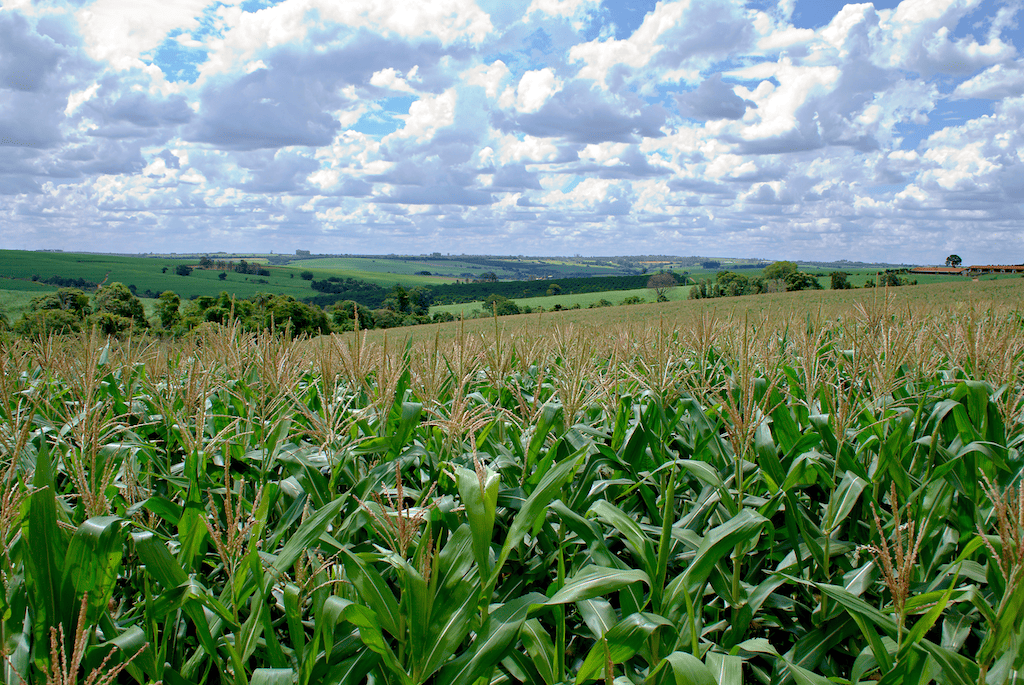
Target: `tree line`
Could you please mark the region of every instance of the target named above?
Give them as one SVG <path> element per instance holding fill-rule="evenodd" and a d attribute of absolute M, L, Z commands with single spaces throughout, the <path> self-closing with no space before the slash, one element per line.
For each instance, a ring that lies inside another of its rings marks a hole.
<path fill-rule="evenodd" d="M 794 261 L 776 261 L 765 267 L 762 276 L 753 278 L 731 271 L 719 271 L 713 279 L 704 279 L 697 282 L 690 288 L 689 299 L 699 299 L 806 290 L 821 290 L 823 287 L 815 274 L 800 271 Z M 868 280 L 863 287 L 892 287 L 917 284 L 917 280 L 912 280 L 900 275 L 906 273 L 907 269 L 880 271 L 875 281 Z M 834 271 L 829 274 L 830 282 L 830 289 L 837 290 L 851 289 L 853 285 L 849 280 L 850 273 L 842 271 Z"/>
<path fill-rule="evenodd" d="M 419 307 L 424 309 L 434 305 L 462 304 L 481 301 L 492 295 L 498 295 L 508 300 L 562 294 L 582 294 L 598 292 L 632 290 L 647 287 L 651 275 L 581 277 L 520 281 L 498 281 L 496 277 L 476 280 L 471 282 L 443 284 L 431 286 L 418 286 L 408 291 Z M 311 287 L 322 294 L 304 300 L 325 308 L 339 301 L 351 300 L 371 309 L 386 308 L 385 301 L 393 295 L 394 287 L 390 291 L 381 286 L 352 278 L 332 277 L 324 280 L 311 282 Z M 664 272 L 675 284 L 686 283 L 687 276 Z"/>

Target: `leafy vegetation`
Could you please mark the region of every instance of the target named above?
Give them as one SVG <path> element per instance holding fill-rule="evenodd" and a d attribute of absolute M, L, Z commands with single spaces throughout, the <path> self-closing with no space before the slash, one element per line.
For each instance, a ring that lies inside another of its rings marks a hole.
<path fill-rule="evenodd" d="M 690 319 L 615 326 L 556 323 L 544 329 L 467 329 L 460 324 L 404 345 L 366 334 L 300 339 L 218 325 L 171 344 L 135 336 L 118 341 L 93 332 L 38 340 L 6 339 L 0 348 L 0 458 L 6 486 L 0 499 L 3 682 L 51 682 L 228 683 L 641 683 L 1004 683 L 1020 676 L 1024 520 L 1020 519 L 1024 341 L 1021 314 L 1006 308 L 963 305 L 934 312 L 880 295 L 829 315 L 723 317 L 706 308 Z"/>

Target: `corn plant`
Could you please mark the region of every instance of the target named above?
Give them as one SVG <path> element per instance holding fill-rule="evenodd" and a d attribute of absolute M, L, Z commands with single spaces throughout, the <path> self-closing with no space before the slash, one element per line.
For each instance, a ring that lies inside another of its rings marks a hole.
<path fill-rule="evenodd" d="M 1018 312 L 962 306 L 950 314 L 884 296 L 844 311 L 734 317 L 723 313 L 595 328 L 582 323 L 467 329 L 462 323 L 422 340 L 373 339 L 359 332 L 307 340 L 214 326 L 177 343 L 96 335 L 3 342 L 0 348 L 0 581 L 4 682 L 51 683 L 295 684 L 574 683 L 1003 683 L 1021 677 L 1024 528 L 1021 500 L 1024 338 Z"/>

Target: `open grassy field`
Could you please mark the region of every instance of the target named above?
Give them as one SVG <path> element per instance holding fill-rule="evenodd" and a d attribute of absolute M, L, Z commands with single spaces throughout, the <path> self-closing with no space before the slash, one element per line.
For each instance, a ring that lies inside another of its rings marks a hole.
<path fill-rule="evenodd" d="M 583 309 L 604 298 L 617 306 L 626 297 L 643 297 L 647 303 L 653 303 L 656 298 L 653 289 L 642 288 L 634 290 L 527 298 L 515 298 L 515 302 L 522 307 L 528 306 L 532 308 L 541 307 L 549 311 L 556 303 L 567 309 L 578 303 Z M 919 286 L 902 286 L 911 289 L 921 288 L 924 284 L 950 286 L 951 290 L 927 290 L 917 296 L 927 298 L 939 293 L 971 293 L 986 292 L 982 284 L 999 280 L 1011 288 L 1015 281 L 1024 286 L 1024 279 L 1017 277 L 988 277 L 977 283 L 958 277 L 934 276 L 912 276 L 921 279 Z M 773 295 L 754 295 L 737 298 L 719 298 L 702 304 L 717 310 L 731 310 L 753 298 L 761 305 L 758 309 L 764 309 L 771 303 L 784 302 L 798 293 L 780 293 Z M 811 298 L 820 297 L 822 302 L 838 301 L 843 302 L 857 301 L 874 297 L 872 288 L 860 291 L 842 291 L 824 295 L 825 290 L 808 292 L 803 295 Z M 451 305 L 440 305 L 431 307 L 431 313 L 443 311 L 450 312 L 457 316 L 471 314 L 484 308 L 482 301 Z M 681 302 L 689 299 L 689 285 L 667 289 L 666 295 L 671 302 Z M 866 280 L 870 277 L 866 274 L 857 274 L 851 280 L 855 282 L 857 278 Z M 823 288 L 827 289 L 830 284 L 828 278 L 821 278 Z M 918 299 L 911 293 L 906 293 L 912 301 Z M 946 300 L 943 294 L 939 299 Z M 890 289 L 894 292 L 901 289 Z"/>
<path fill-rule="evenodd" d="M 493 272 L 501 279 L 525 278 L 542 274 L 549 277 L 573 275 L 601 276 L 629 274 L 631 270 L 597 260 L 554 260 L 550 259 L 506 257 L 482 258 L 476 261 L 460 259 L 456 257 L 435 259 L 368 257 L 326 257 L 292 261 L 289 265 L 359 278 L 390 278 L 394 276 L 414 276 L 418 278 L 401 283 L 428 284 L 442 279 L 445 283 L 457 279 L 476 278 L 485 272 Z M 420 276 L 421 271 L 429 271 L 431 276 Z"/>
<path fill-rule="evenodd" d="M 734 321 L 749 319 L 768 322 L 772 325 L 785 326 L 808 316 L 832 318 L 846 315 L 857 306 L 868 307 L 887 298 L 904 311 L 931 312 L 937 317 L 963 306 L 982 308 L 1015 308 L 1024 298 L 1024 278 L 974 282 L 964 279 L 951 282 L 895 288 L 806 291 L 694 300 L 687 299 L 688 288 L 682 287 L 670 290 L 671 302 L 603 308 L 555 311 L 499 317 L 500 330 L 516 333 L 521 330 L 547 331 L 554 327 L 568 324 L 590 326 L 596 330 L 622 325 L 637 325 L 641 323 L 668 322 L 674 325 L 685 325 L 706 316 L 724 317 Z M 386 333 L 394 340 L 419 340 L 439 334 L 445 340 L 460 331 L 459 323 L 448 323 L 393 330 Z M 467 331 L 481 332 L 493 329 L 493 319 L 466 320 L 463 328 Z M 381 339 L 384 331 L 369 331 L 370 339 Z M 652 301 L 651 293 L 645 289 L 637 292 Z M 520 301 L 529 304 L 539 297 Z"/>
<path fill-rule="evenodd" d="M 110 340 L 91 335 L 35 341 L 0 338 L 0 574 L 3 681 L 152 683 L 475 685 L 486 683 L 702 683 L 715 684 L 935 683 L 977 685 L 1020 679 L 1024 519 L 1021 515 L 1024 431 L 1024 282 L 1018 279 L 877 290 L 807 292 L 572 311 L 296 340 L 213 325 L 182 341 Z"/>
<path fill-rule="evenodd" d="M 647 302 L 655 302 L 656 294 L 653 290 L 646 288 L 627 290 L 525 298 L 513 298 L 515 302 L 521 306 L 542 307 L 547 310 L 552 309 L 556 304 L 567 309 L 577 304 L 584 309 L 603 299 L 618 305 L 627 297 L 641 297 Z M 450 312 L 456 316 L 469 315 L 484 308 L 483 302 L 468 303 L 448 305 L 437 305 L 430 308 L 431 314 L 442 311 Z M 676 301 L 688 299 L 689 286 L 680 286 L 666 290 L 666 295 L 670 301 Z"/>
<path fill-rule="evenodd" d="M 201 295 L 215 295 L 224 290 L 238 297 L 248 297 L 258 292 L 271 292 L 290 295 L 300 300 L 317 294 L 300 275 L 303 271 L 311 271 L 317 280 L 332 277 L 354 278 L 371 282 L 386 288 L 398 284 L 408 288 L 424 285 L 429 286 L 477 276 L 486 271 L 493 271 L 501 278 L 511 278 L 521 269 L 541 268 L 555 275 L 582 272 L 594 275 L 616 275 L 626 272 L 621 268 L 584 262 L 508 258 L 503 267 L 453 260 L 427 260 L 348 257 L 296 260 L 286 265 L 267 264 L 267 257 L 212 255 L 213 259 L 238 261 L 243 257 L 250 263 L 261 263 L 270 272 L 270 276 L 257 276 L 226 271 L 226 280 L 219 280 L 220 269 L 195 269 L 190 276 L 177 276 L 173 269 L 182 264 L 197 266 L 200 258 L 153 257 L 0 250 L 0 290 L 46 291 L 56 288 L 31 279 L 45 279 L 54 275 L 82 278 L 93 283 L 118 282 L 135 286 L 138 292 L 172 290 L 185 299 Z M 430 276 L 420 275 L 420 271 L 432 271 Z"/>
<path fill-rule="evenodd" d="M 272 275 L 264 277 L 227 271 L 225 280 L 219 280 L 220 269 L 196 269 L 188 276 L 175 275 L 175 267 L 182 264 L 197 265 L 198 259 L 182 260 L 178 259 L 66 253 L 35 252 L 0 250 L 0 288 L 11 290 L 26 290 L 57 289 L 31 280 L 34 275 L 44 279 L 51 276 L 76 277 L 95 283 L 121 282 L 127 285 L 134 285 L 139 293 L 150 291 L 156 293 L 171 289 L 185 299 L 201 295 L 214 295 L 224 290 L 239 297 L 247 297 L 259 292 L 272 292 L 292 295 L 297 298 L 308 297 L 315 294 L 308 282 L 299 278 L 299 270 L 288 267 L 267 267 Z"/>
<path fill-rule="evenodd" d="M 451 270 L 438 269 L 438 273 L 431 271 L 432 275 L 428 276 L 420 275 L 415 272 L 431 269 L 426 262 L 413 262 L 385 259 L 376 259 L 356 257 L 352 258 L 340 257 L 336 258 L 321 258 L 297 260 L 289 264 L 287 268 L 301 271 L 306 270 L 313 272 L 318 280 L 332 276 L 356 278 L 385 286 L 391 286 L 397 283 L 406 288 L 424 285 L 453 282 L 456 277 L 447 275 Z"/>

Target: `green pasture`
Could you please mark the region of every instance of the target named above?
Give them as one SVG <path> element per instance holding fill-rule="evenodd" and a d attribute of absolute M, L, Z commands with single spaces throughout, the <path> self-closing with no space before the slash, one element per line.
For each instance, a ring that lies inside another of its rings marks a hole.
<path fill-rule="evenodd" d="M 17 319 L 30 310 L 30 300 L 40 294 L 40 292 L 0 289 L 0 313 L 4 314 L 12 322 Z"/>
<path fill-rule="evenodd" d="M 175 274 L 175 267 L 183 264 L 198 267 L 198 259 L 177 259 L 89 254 L 16 251 L 0 251 L 0 289 L 20 291 L 49 291 L 57 287 L 33 281 L 33 276 L 43 279 L 56 275 L 67 277 L 80 277 L 97 284 L 117 282 L 135 286 L 140 295 L 147 290 L 157 293 L 172 290 L 185 300 L 201 295 L 215 295 L 224 290 L 242 299 L 260 292 L 271 292 L 290 295 L 299 299 L 316 294 L 308 282 L 299 277 L 300 270 L 290 267 L 265 266 L 263 258 L 245 258 L 248 263 L 260 263 L 270 271 L 270 276 L 259 276 L 228 271 L 224 280 L 219 279 L 220 269 L 194 269 L 188 277 Z M 222 255 L 217 255 L 214 259 L 227 259 Z"/>
<path fill-rule="evenodd" d="M 487 269 L 473 265 L 442 262 L 355 257 L 326 257 L 291 261 L 286 268 L 299 272 L 310 271 L 319 279 L 330 277 L 355 278 L 385 286 L 392 286 L 397 283 L 405 287 L 411 287 L 452 282 L 463 271 L 478 274 Z M 418 271 L 431 271 L 431 276 L 419 275 Z"/>
<path fill-rule="evenodd" d="M 542 307 L 546 310 L 551 310 L 557 304 L 566 310 L 578 304 L 582 308 L 587 308 L 603 299 L 609 301 L 614 305 L 619 305 L 628 297 L 642 297 L 646 303 L 654 303 L 657 295 L 653 289 L 642 288 L 638 289 L 578 294 L 564 294 L 560 295 L 528 298 L 512 298 L 521 308 L 528 306 L 532 308 Z M 450 312 L 456 316 L 467 315 L 485 308 L 482 301 L 431 307 L 431 314 L 438 312 Z M 690 286 L 678 286 L 665 291 L 669 301 L 687 300 Z"/>
<path fill-rule="evenodd" d="M 573 261 L 510 257 L 489 259 L 502 265 L 482 264 L 461 260 L 455 257 L 447 259 L 386 258 L 381 257 L 326 257 L 291 261 L 289 266 L 337 276 L 347 276 L 381 283 L 386 282 L 393 284 L 396 276 L 408 276 L 416 278 L 401 284 L 426 285 L 471 277 L 476 277 L 485 272 L 493 272 L 501 279 L 512 279 L 519 273 L 544 269 L 552 278 L 584 272 L 594 276 L 628 274 L 629 270 L 614 265 L 590 263 L 597 260 L 585 260 Z M 421 271 L 431 271 L 431 276 L 420 276 Z"/>

